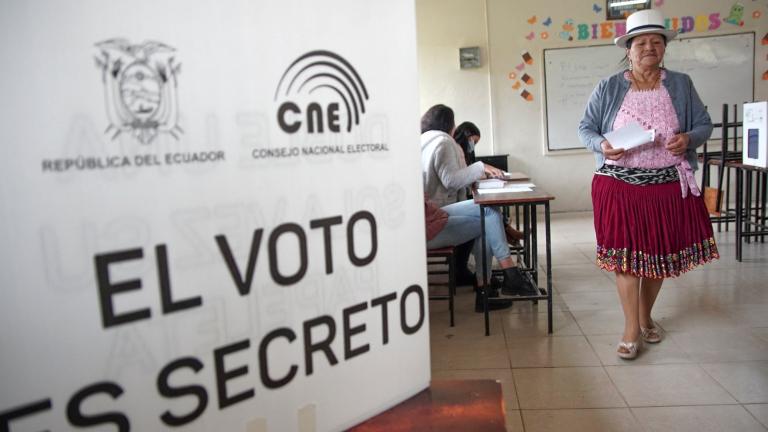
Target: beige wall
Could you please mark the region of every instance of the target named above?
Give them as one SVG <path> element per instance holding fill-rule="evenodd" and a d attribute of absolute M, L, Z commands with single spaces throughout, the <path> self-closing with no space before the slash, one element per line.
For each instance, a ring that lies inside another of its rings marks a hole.
<path fill-rule="evenodd" d="M 477 149 L 478 154 L 493 154 L 493 142 L 489 72 L 487 33 L 487 22 L 485 12 L 485 0 L 416 0 L 417 22 L 418 59 L 421 114 L 435 104 L 442 103 L 454 108 L 457 124 L 470 120 L 480 128 L 482 136 L 481 144 Z M 480 47 L 481 67 L 473 69 L 459 69 L 459 47 Z"/>
<path fill-rule="evenodd" d="M 556 37 L 566 19 L 571 19 L 576 23 L 601 23 L 605 13 L 596 13 L 591 9 L 594 3 L 604 6 L 603 0 L 578 1 L 530 0 L 416 0 L 420 82 L 422 111 L 433 103 L 443 102 L 455 108 L 460 122 L 465 113 L 489 119 L 493 133 L 488 133 L 484 123 L 481 127 L 485 135 L 478 151 L 490 153 L 491 148 L 484 145 L 493 137 L 493 154 L 510 154 L 510 169 L 529 172 L 537 184 L 556 196 L 553 206 L 554 211 L 591 210 L 590 185 L 594 163 L 592 154 L 582 150 L 546 154 L 543 106 L 543 71 L 541 64 L 543 49 L 611 43 L 611 39 L 565 41 Z M 745 14 L 742 28 L 723 23 L 719 29 L 692 35 L 711 35 L 755 31 L 757 35 L 755 65 L 755 98 L 761 100 L 768 99 L 768 82 L 761 79 L 768 66 L 768 46 L 759 42 L 768 31 L 768 7 L 762 2 L 741 0 L 749 14 Z M 659 9 L 668 17 L 692 16 L 720 11 L 721 19 L 726 17 L 734 1 L 714 0 L 666 0 Z M 513 80 L 508 79 L 510 71 L 522 75 L 514 68 L 522 62 L 521 55 L 525 50 L 531 54 L 534 63 L 523 70 L 535 80 L 529 88 L 535 100 L 527 102 L 519 95 L 520 89 L 512 89 Z M 483 48 L 483 68 L 468 74 L 458 69 L 458 48 L 474 40 Z M 540 31 L 549 29 L 550 37 L 544 41 L 540 37 Z M 549 16 L 553 23 L 546 29 L 540 22 Z M 763 16 L 754 20 L 750 13 L 759 9 Z M 536 36 L 532 41 L 524 38 L 533 29 Z M 531 25 L 526 20 L 535 15 L 538 23 Z M 484 25 L 488 37 L 483 39 Z M 574 130 L 574 142 L 579 141 Z M 486 74 L 485 80 L 476 75 Z"/>

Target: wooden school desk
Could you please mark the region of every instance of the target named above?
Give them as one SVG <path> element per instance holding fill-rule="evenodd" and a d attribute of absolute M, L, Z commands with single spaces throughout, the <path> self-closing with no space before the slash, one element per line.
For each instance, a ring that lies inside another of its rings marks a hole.
<path fill-rule="evenodd" d="M 484 211 L 486 207 L 518 207 L 523 209 L 523 221 L 522 226 L 524 234 L 522 260 L 518 265 L 524 274 L 529 275 L 532 283 L 539 292 L 539 296 L 500 296 L 498 300 L 526 301 L 547 300 L 548 334 L 552 333 L 553 324 L 552 319 L 552 269 L 551 248 L 550 201 L 556 199 L 552 195 L 535 186 L 531 192 L 511 192 L 479 193 L 475 184 L 473 188 L 474 202 L 480 206 L 483 262 L 487 259 L 486 252 L 486 244 Z M 539 284 L 538 272 L 538 244 L 537 207 L 543 205 L 545 220 L 546 287 L 544 291 Z M 499 301 L 495 299 L 488 299 L 486 289 L 483 293 L 483 304 L 486 336 L 490 334 L 488 306 L 488 301 Z M 484 286 L 489 286 L 489 275 L 484 267 L 483 272 Z M 509 181 L 508 185 L 527 183 L 527 181 Z"/>

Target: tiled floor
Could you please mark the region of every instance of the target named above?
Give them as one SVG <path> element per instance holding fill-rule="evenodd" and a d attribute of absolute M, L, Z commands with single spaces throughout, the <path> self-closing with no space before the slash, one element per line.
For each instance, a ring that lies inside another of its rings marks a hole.
<path fill-rule="evenodd" d="M 623 317 L 611 275 L 594 266 L 594 237 L 591 213 L 553 214 L 554 334 L 547 335 L 546 304 L 517 303 L 510 309 L 491 313 L 491 336 L 483 336 L 483 315 L 474 313 L 472 287 L 459 287 L 455 327 L 449 327 L 446 302 L 430 302 L 432 374 L 434 379 L 499 379 L 503 387 L 508 431 L 542 432 L 547 431 L 675 431 L 768 431 L 768 254 L 768 243 L 744 245 L 744 262 L 736 263 L 733 231 L 716 233 L 721 259 L 664 284 L 653 317 L 668 332 L 661 344 L 646 346 L 637 360 L 625 361 L 615 356 L 615 346 L 623 329 Z"/>

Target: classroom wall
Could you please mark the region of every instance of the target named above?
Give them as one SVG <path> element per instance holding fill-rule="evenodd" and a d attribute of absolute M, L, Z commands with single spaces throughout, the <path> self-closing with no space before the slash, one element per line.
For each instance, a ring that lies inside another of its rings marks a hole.
<path fill-rule="evenodd" d="M 423 113 L 430 107 L 441 102 L 455 109 L 456 122 L 471 121 L 476 124 L 481 131 L 481 144 L 475 152 L 479 155 L 493 154 L 493 140 L 490 89 L 490 70 L 488 58 L 487 23 L 485 11 L 485 0 L 416 0 L 418 61 L 420 96 L 420 112 Z M 472 69 L 459 69 L 459 47 L 480 47 L 481 67 Z"/>
<path fill-rule="evenodd" d="M 451 100 L 445 102 L 461 112 L 471 105 L 480 116 L 483 112 L 475 106 L 480 99 L 457 89 L 467 85 L 479 86 L 480 80 L 470 80 L 468 75 L 437 72 L 421 65 L 428 57 L 430 63 L 445 61 L 434 45 L 421 43 L 432 38 L 430 32 L 435 30 L 437 23 L 464 20 L 463 16 L 476 8 L 485 12 L 486 20 L 488 58 L 484 58 L 491 97 L 485 110 L 491 119 L 495 154 L 510 154 L 510 169 L 528 172 L 539 186 L 556 196 L 553 211 L 591 210 L 590 186 L 594 162 L 592 154 L 581 149 L 547 154 L 545 147 L 542 53 L 545 48 L 606 44 L 612 43 L 613 37 L 600 38 L 599 24 L 605 22 L 605 1 L 505 0 L 475 0 L 442 2 L 433 0 L 417 0 L 417 30 L 419 45 L 421 100 L 423 106 L 440 100 L 439 87 L 451 89 Z M 745 7 L 741 26 L 722 22 L 730 13 L 734 1 L 710 0 L 651 0 L 669 18 L 719 14 L 720 24 L 716 30 L 693 28 L 691 36 L 712 35 L 756 31 L 755 98 L 761 100 L 768 99 L 768 81 L 762 78 L 768 68 L 768 46 L 760 42 L 768 31 L 768 1 L 741 1 Z M 594 25 L 598 24 L 597 39 L 578 40 L 578 24 Z M 477 25 L 453 27 L 450 39 L 462 40 L 462 29 L 470 28 L 473 35 L 479 32 Z M 564 39 L 568 22 L 574 25 L 570 41 Z M 533 82 L 525 85 L 520 78 L 527 73 Z M 522 55 L 529 52 L 531 64 L 525 63 Z M 443 7 L 443 3 L 462 4 L 454 8 Z M 479 150 L 492 150 L 481 143 Z M 445 56 L 450 52 L 450 47 L 444 45 Z M 520 95 L 527 91 L 530 101 Z M 575 130 L 573 140 L 579 142 Z M 476 17 L 479 12 L 475 11 L 470 15 Z M 759 19 L 752 16 L 758 11 Z"/>

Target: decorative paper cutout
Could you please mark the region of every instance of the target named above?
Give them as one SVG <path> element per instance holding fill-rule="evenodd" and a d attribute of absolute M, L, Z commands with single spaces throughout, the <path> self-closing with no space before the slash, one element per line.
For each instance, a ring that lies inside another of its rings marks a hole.
<path fill-rule="evenodd" d="M 516 82 L 512 85 L 512 89 L 516 90 L 520 88 L 521 84 L 520 81 L 514 81 Z"/>
<path fill-rule="evenodd" d="M 526 90 L 524 88 L 520 94 L 520 96 L 524 99 L 529 102 L 532 102 L 534 99 L 532 94 Z"/>
<path fill-rule="evenodd" d="M 735 2 L 731 7 L 729 16 L 722 20 L 733 25 L 743 26 L 742 18 L 743 18 L 744 7 L 741 3 Z"/>
<path fill-rule="evenodd" d="M 761 44 L 764 45 L 768 45 L 768 33 L 766 33 L 762 40 Z"/>
<path fill-rule="evenodd" d="M 511 80 L 517 79 L 516 78 L 517 76 L 515 72 L 511 72 L 508 74 L 508 78 Z"/>
<path fill-rule="evenodd" d="M 518 71 L 522 71 L 525 67 L 525 63 L 520 63 L 520 64 L 516 66 L 516 68 Z"/>
<path fill-rule="evenodd" d="M 552 22 L 552 21 L 551 17 L 547 17 L 545 21 L 544 21 L 541 23 L 545 26 L 550 26 Z"/>
<path fill-rule="evenodd" d="M 658 7 L 662 6 L 664 4 L 664 0 L 655 0 L 654 5 Z"/>
<path fill-rule="evenodd" d="M 530 55 L 528 51 L 526 51 L 522 53 L 522 58 L 526 64 L 531 65 L 533 64 L 533 59 L 531 55 Z"/>
<path fill-rule="evenodd" d="M 528 85 L 532 85 L 533 83 L 534 82 L 532 77 L 526 73 L 520 79 Z"/>
<path fill-rule="evenodd" d="M 593 8 L 592 8 L 595 13 L 599 13 L 603 10 L 602 9 L 597 3 L 593 4 Z"/>
<path fill-rule="evenodd" d="M 762 80 L 768 81 L 768 70 L 767 70 L 763 73 L 762 78 Z"/>
<path fill-rule="evenodd" d="M 564 31 L 559 33 L 560 38 L 568 41 L 572 41 L 574 37 L 570 34 L 574 29 L 574 20 L 569 18 L 565 20 L 564 25 L 563 23 L 562 28 Z"/>
<path fill-rule="evenodd" d="M 526 20 L 530 24 L 535 24 L 537 20 L 536 16 L 535 15 Z"/>
<path fill-rule="evenodd" d="M 704 33 L 723 29 L 726 23 L 742 27 L 746 25 L 744 20 L 751 16 L 757 20 L 765 20 L 768 15 L 768 0 L 763 0 L 744 6 L 745 0 L 731 0 L 732 6 L 727 13 L 716 12 L 691 15 L 671 16 L 667 18 L 665 24 L 668 29 L 677 31 L 681 33 Z M 538 37 L 543 40 L 551 37 L 566 41 L 577 41 L 584 42 L 597 40 L 612 41 L 615 37 L 626 33 L 626 21 L 619 21 L 579 22 L 569 18 L 562 23 L 562 31 L 539 29 L 538 33 L 533 31 L 527 34 L 526 39 L 534 40 Z M 541 24 L 551 23 L 553 17 L 546 17 Z M 759 23 L 750 22 L 752 26 Z M 654 0 L 659 2 L 664 0 Z"/>

